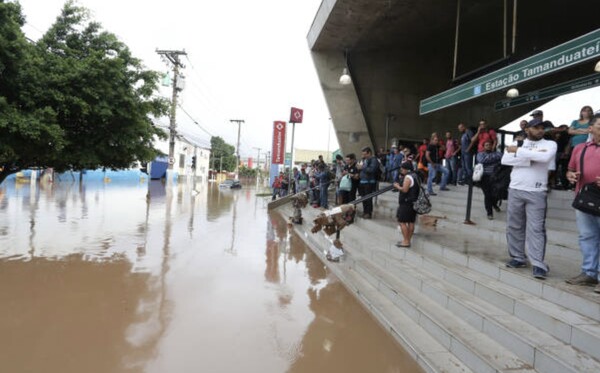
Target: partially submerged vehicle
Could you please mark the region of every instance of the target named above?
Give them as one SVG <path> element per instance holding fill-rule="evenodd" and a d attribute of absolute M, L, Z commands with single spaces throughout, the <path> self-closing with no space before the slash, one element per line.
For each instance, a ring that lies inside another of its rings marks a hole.
<path fill-rule="evenodd" d="M 239 180 L 238 180 L 229 179 L 225 180 L 219 184 L 219 188 L 230 189 L 241 189 L 242 187 L 241 182 L 240 184 Z"/>

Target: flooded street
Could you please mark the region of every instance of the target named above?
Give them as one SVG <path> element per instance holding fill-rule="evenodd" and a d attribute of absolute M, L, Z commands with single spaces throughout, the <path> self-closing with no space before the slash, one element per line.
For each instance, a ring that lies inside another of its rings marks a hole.
<path fill-rule="evenodd" d="M 301 240 L 289 231 L 285 220 L 277 214 L 268 215 L 266 207 L 267 199 L 256 197 L 254 189 L 222 190 L 213 185 L 198 185 L 199 193 L 193 193 L 190 186 L 179 183 L 168 193 L 160 182 L 63 182 L 48 186 L 23 184 L 7 181 L 0 188 L 0 359 L 3 372 L 395 372 L 418 372 L 418 366 L 367 313 Z"/>

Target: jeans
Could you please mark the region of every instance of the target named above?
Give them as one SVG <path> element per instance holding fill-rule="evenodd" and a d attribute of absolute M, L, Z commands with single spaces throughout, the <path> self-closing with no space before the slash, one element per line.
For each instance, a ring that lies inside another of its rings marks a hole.
<path fill-rule="evenodd" d="M 442 178 L 440 186 L 440 189 L 445 189 L 448 180 L 449 174 L 448 169 L 444 167 L 440 164 L 435 164 L 428 163 L 428 178 L 427 187 L 429 193 L 433 193 L 432 183 L 436 176 L 438 171 L 442 173 Z"/>
<path fill-rule="evenodd" d="M 273 187 L 275 188 L 273 188 L 272 201 L 276 200 L 277 196 L 279 196 L 280 190 L 280 188 Z"/>
<path fill-rule="evenodd" d="M 328 191 L 329 183 L 325 183 L 327 184 L 321 184 L 319 185 L 320 195 L 320 207 L 326 208 L 327 210 L 328 206 Z"/>
<path fill-rule="evenodd" d="M 461 166 L 463 175 L 463 179 L 462 181 L 466 183 L 467 182 L 471 180 L 473 172 L 473 155 L 467 152 L 462 152 L 461 155 Z"/>
<path fill-rule="evenodd" d="M 446 167 L 448 170 L 450 175 L 449 177 L 450 183 L 456 185 L 458 180 L 457 167 L 457 157 L 455 156 L 450 157 L 452 158 L 446 159 Z"/>
<path fill-rule="evenodd" d="M 599 268 L 600 240 L 600 217 L 589 214 L 576 210 L 576 221 L 579 232 L 579 245 L 583 257 L 582 264 L 582 271 L 587 275 L 597 279 Z"/>

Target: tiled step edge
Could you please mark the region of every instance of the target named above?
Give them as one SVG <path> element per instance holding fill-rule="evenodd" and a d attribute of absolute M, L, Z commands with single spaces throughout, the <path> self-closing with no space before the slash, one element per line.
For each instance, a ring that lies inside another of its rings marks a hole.
<path fill-rule="evenodd" d="M 519 358 L 483 333 L 458 318 L 451 312 L 430 299 L 418 290 L 398 281 L 392 276 L 381 270 L 367 260 L 358 259 L 352 264 L 354 270 L 358 273 L 380 292 L 390 299 L 399 309 L 410 317 L 413 321 L 426 330 L 439 342 L 471 369 L 476 372 L 498 372 L 511 371 L 534 372 L 532 366 Z"/>
<path fill-rule="evenodd" d="M 388 274 L 392 274 L 397 280 L 412 286 L 443 307 L 451 311 L 461 319 L 501 344 L 538 370 L 543 371 L 568 372 L 600 372 L 600 362 L 580 352 L 564 342 L 542 331 L 507 311 L 495 306 L 483 298 L 475 295 L 474 286 L 468 291 L 461 288 L 464 283 L 454 281 L 448 276 L 439 276 L 438 271 L 430 271 L 412 264 L 408 261 L 396 259 L 381 251 L 373 252 L 372 260 Z M 600 339 L 596 339 L 589 347 L 598 346 Z"/>

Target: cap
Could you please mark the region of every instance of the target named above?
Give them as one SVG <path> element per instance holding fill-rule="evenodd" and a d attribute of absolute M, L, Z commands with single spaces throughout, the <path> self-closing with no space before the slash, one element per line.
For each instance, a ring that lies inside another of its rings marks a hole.
<path fill-rule="evenodd" d="M 403 164 L 402 162 L 401 168 L 410 171 L 414 171 L 414 168 L 412 162 L 404 162 Z"/>
<path fill-rule="evenodd" d="M 528 128 L 543 124 L 543 121 L 537 118 L 530 120 L 525 127 L 526 128 Z"/>
<path fill-rule="evenodd" d="M 535 110 L 529 115 L 531 116 L 535 116 L 539 115 L 543 116 L 543 111 L 541 110 Z"/>
<path fill-rule="evenodd" d="M 555 127 L 551 121 L 543 121 L 542 124 L 546 130 L 555 128 Z"/>

